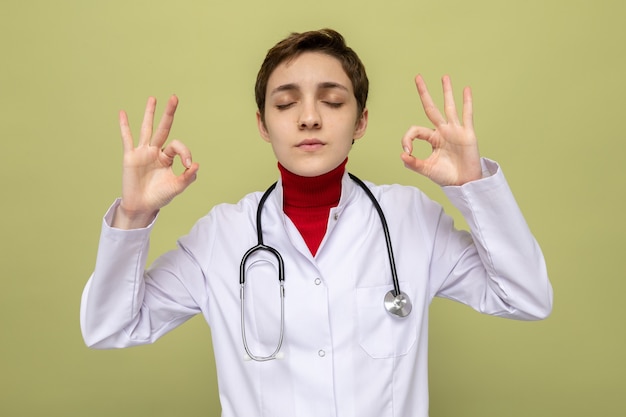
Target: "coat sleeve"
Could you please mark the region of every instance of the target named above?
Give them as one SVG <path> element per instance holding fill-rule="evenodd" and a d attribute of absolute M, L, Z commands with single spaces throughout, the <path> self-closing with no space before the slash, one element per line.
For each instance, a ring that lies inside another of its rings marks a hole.
<path fill-rule="evenodd" d="M 95 269 L 84 289 L 81 300 L 80 321 L 82 334 L 85 342 L 91 348 L 118 348 L 150 343 L 201 311 L 199 305 L 206 301 L 198 298 L 203 292 L 193 291 L 193 285 L 202 285 L 203 274 L 192 256 L 182 249 L 173 250 L 159 258 L 149 270 L 145 269 L 149 245 L 149 238 L 153 223 L 144 229 L 128 230 L 119 230 L 109 226 L 112 214 L 119 200 L 109 210 L 103 221 Z"/>
<path fill-rule="evenodd" d="M 481 312 L 492 315 L 525 320 L 536 320 L 546 318 L 552 311 L 553 291 L 548 277 L 544 257 L 521 212 L 499 166 L 495 162 L 483 159 L 484 178 L 458 187 L 444 187 L 444 192 L 463 215 L 470 229 L 470 233 L 453 231 L 452 219 L 444 215 L 440 217 L 433 253 L 433 270 L 431 286 L 432 294 L 464 303 Z"/>

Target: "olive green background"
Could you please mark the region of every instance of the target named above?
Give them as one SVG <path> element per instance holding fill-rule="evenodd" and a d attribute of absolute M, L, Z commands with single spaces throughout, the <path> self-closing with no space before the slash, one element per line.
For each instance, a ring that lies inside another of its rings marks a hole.
<path fill-rule="evenodd" d="M 623 416 L 626 410 L 625 261 L 625 191 L 626 3 L 620 0 L 551 0 L 275 1 L 2 0 L 0 7 L 0 127 L 2 134 L 0 245 L 0 416 L 212 416 L 220 413 L 208 326 L 198 317 L 151 346 L 113 351 L 96 351 L 85 348 L 79 330 L 79 297 L 93 266 L 102 214 L 120 191 L 121 152 L 116 112 L 127 109 L 133 126 L 138 128 L 147 96 L 158 96 L 161 106 L 172 92 L 181 98 L 173 136 L 186 142 L 201 166 L 198 181 L 163 211 L 152 239 L 153 256 L 173 247 L 176 239 L 217 202 L 233 202 L 249 191 L 263 189 L 278 176 L 271 148 L 257 136 L 252 82 L 267 49 L 290 32 L 332 27 L 342 32 L 366 64 L 371 82 L 369 131 L 350 154 L 350 171 L 377 183 L 397 182 L 421 187 L 459 218 L 438 188 L 401 166 L 399 138 L 411 124 L 426 124 L 412 80 L 416 73 L 422 73 L 440 104 L 440 75 L 450 73 L 459 98 L 463 85 L 472 85 L 475 101 L 475 122 L 482 154 L 499 161 L 545 254 L 555 292 L 554 314 L 545 322 L 517 322 L 483 316 L 453 302 L 436 300 L 432 307 L 430 354 L 431 417 L 466 416 Z"/>

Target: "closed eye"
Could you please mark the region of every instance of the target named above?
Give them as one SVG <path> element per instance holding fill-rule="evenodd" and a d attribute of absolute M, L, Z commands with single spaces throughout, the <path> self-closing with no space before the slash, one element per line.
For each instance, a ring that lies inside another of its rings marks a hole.
<path fill-rule="evenodd" d="M 294 102 L 289 102 L 291 103 L 277 104 L 274 106 L 279 110 L 285 110 L 294 105 L 296 103 Z"/>

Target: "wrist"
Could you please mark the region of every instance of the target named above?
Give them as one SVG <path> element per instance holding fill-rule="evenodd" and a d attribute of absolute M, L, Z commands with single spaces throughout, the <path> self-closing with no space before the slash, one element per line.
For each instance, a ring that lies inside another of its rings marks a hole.
<path fill-rule="evenodd" d="M 148 226 L 154 219 L 158 211 L 150 212 L 125 209 L 121 201 L 120 204 L 116 207 L 111 224 L 112 227 L 126 230 L 144 228 Z"/>

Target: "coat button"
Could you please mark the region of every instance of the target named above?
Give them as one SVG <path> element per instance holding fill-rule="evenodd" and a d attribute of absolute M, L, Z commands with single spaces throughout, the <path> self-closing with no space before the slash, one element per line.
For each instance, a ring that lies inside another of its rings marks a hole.
<path fill-rule="evenodd" d="M 320 285 L 322 281 L 321 280 L 320 278 L 316 278 L 314 281 L 315 285 Z"/>
<path fill-rule="evenodd" d="M 326 356 L 326 352 L 323 350 L 319 350 L 318 353 L 319 357 L 323 357 L 322 358 Z"/>

